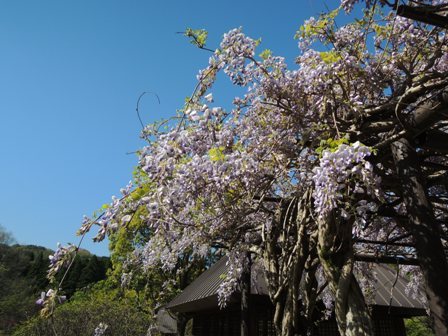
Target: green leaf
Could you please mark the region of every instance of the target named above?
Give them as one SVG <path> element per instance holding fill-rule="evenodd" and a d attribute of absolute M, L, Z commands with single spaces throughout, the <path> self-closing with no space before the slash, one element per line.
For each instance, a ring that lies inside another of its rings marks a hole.
<path fill-rule="evenodd" d="M 187 28 L 184 33 L 184 36 L 190 38 L 190 42 L 200 48 L 203 48 L 206 44 L 208 33 L 206 30 L 202 29 L 195 29 Z"/>
<path fill-rule="evenodd" d="M 332 50 L 333 51 L 321 52 L 320 51 L 320 55 L 323 61 L 327 64 L 331 64 L 335 63 L 341 59 L 341 57 L 336 51 Z"/>
<path fill-rule="evenodd" d="M 225 148 L 222 146 L 219 147 L 211 148 L 208 153 L 211 161 L 215 162 L 220 161 L 224 161 L 225 159 L 225 155 L 223 152 Z"/>
<path fill-rule="evenodd" d="M 261 53 L 260 53 L 259 57 L 264 60 L 268 59 L 271 55 L 272 57 L 272 51 L 270 49 L 266 49 Z"/>

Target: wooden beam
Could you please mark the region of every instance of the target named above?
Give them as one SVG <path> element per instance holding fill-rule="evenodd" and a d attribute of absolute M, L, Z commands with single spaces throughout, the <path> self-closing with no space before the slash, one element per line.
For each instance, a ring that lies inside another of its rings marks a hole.
<path fill-rule="evenodd" d="M 403 257 L 399 256 L 379 256 L 368 254 L 356 254 L 355 256 L 355 260 L 358 261 L 389 264 L 410 265 L 419 266 L 420 264 L 418 260 L 414 258 Z"/>
<path fill-rule="evenodd" d="M 396 13 L 400 16 L 421 22 L 436 26 L 441 28 L 448 29 L 448 17 L 440 15 L 435 12 L 430 10 L 432 6 L 424 6 L 416 7 L 405 5 L 399 5 Z"/>
<path fill-rule="evenodd" d="M 412 243 L 403 243 L 391 241 L 381 241 L 375 240 L 361 239 L 357 239 L 356 238 L 355 243 L 361 243 L 377 245 L 388 246 L 393 246 L 406 247 L 413 248 L 416 246 Z"/>

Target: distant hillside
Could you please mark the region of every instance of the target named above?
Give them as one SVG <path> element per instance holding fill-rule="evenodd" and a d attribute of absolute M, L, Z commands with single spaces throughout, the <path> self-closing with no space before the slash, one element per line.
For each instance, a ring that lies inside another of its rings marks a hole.
<path fill-rule="evenodd" d="M 49 263 L 49 256 L 55 252 L 44 247 L 29 245 L 10 245 L 0 244 L 0 335 L 10 335 L 12 329 L 20 322 L 28 319 L 38 312 L 38 308 L 35 303 L 41 291 L 46 290 L 48 285 L 46 274 Z M 69 297 L 77 290 L 105 278 L 107 269 L 110 267 L 110 261 L 108 257 L 98 257 L 89 253 L 88 251 L 83 250 L 77 257 L 62 287 L 64 293 Z"/>

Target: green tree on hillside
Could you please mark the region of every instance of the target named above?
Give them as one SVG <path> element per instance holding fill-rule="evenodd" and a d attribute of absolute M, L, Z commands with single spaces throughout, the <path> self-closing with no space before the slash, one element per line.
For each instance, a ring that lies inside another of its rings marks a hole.
<path fill-rule="evenodd" d="M 44 254 L 41 250 L 35 257 L 31 264 L 27 273 L 27 277 L 30 281 L 30 284 L 35 292 L 37 292 L 48 286 L 48 280 L 46 276 L 47 272 L 48 262 L 48 256 L 44 259 Z"/>
<path fill-rule="evenodd" d="M 48 255 L 52 252 L 44 248 L 35 246 L 5 245 L 0 245 L 0 335 L 10 335 L 11 330 L 20 322 L 33 316 L 38 312 L 38 308 L 35 303 L 36 299 L 39 294 L 48 284 L 46 277 L 46 272 L 48 265 Z"/>
<path fill-rule="evenodd" d="M 10 335 L 12 331 L 18 324 L 35 316 L 39 311 L 36 301 L 42 291 L 46 291 L 48 286 L 47 272 L 49 264 L 49 256 L 54 252 L 39 246 L 7 245 L 0 243 L 0 335 Z M 88 253 L 82 253 L 77 259 L 74 264 L 62 286 L 62 290 L 69 297 L 73 295 L 75 291 L 100 280 L 105 278 L 106 269 L 109 267 L 109 259 L 104 257 L 99 258 Z M 81 282 L 81 274 L 84 274 Z"/>
<path fill-rule="evenodd" d="M 0 244 L 4 244 L 9 245 L 13 244 L 15 241 L 15 239 L 11 233 L 9 232 L 0 224 Z"/>
<path fill-rule="evenodd" d="M 151 321 L 147 314 L 138 309 L 132 302 L 120 299 L 116 299 L 116 291 L 97 289 L 76 293 L 73 298 L 63 305 L 57 307 L 51 319 L 47 319 L 40 316 L 36 316 L 24 323 L 11 334 L 15 336 L 46 336 L 54 334 L 68 336 L 92 336 L 98 325 L 102 323 L 108 326 L 108 332 L 104 335 L 134 336 L 145 335 Z"/>

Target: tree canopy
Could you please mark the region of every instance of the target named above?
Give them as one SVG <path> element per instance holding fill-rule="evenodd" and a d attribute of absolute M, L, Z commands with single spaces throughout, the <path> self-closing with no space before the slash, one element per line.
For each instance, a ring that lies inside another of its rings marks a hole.
<path fill-rule="evenodd" d="M 343 9 L 350 11 L 356 1 L 342 1 L 342 7 L 306 21 L 296 33 L 299 49 L 295 64 L 289 67 L 283 58 L 260 48 L 260 41 L 246 36 L 241 28 L 228 31 L 217 49 L 207 49 L 204 31 L 187 30 L 186 34 L 199 48 L 211 51 L 208 66 L 199 72 L 197 86 L 181 111 L 169 122 L 146 126 L 141 136 L 149 142 L 139 153 L 139 176 L 116 198 L 99 218 L 85 220 L 81 228 L 83 234 L 95 224 L 101 226 L 96 239 L 101 241 L 107 233 L 126 227 L 136 215 L 149 231 L 148 240 L 134 252 L 144 268 L 160 267 L 168 271 L 177 267 L 179 258 L 187 254 L 193 258 L 205 257 L 211 250 L 223 250 L 228 254 L 230 270 L 219 292 L 222 306 L 235 289 L 249 253 L 257 266 L 266 272 L 271 300 L 275 306 L 274 324 L 281 335 L 303 334 L 317 308 L 316 301 L 322 299 L 329 310 L 334 308 L 340 333 L 344 335 L 372 335 L 371 321 L 363 293 L 372 278 L 368 262 L 379 261 L 406 265 L 400 268 L 412 276 L 413 291 L 422 284 L 426 289 L 426 299 L 438 335 L 448 335 L 448 269 L 445 251 L 447 247 L 447 115 L 448 49 L 446 33 L 442 28 L 398 16 L 387 1 L 367 1 L 363 17 L 342 26 L 336 23 Z M 214 105 L 212 87 L 221 72 L 245 92 L 232 100 L 230 109 Z"/>
<path fill-rule="evenodd" d="M 9 246 L 4 244 L 0 244 L 0 282 L 2 285 L 0 289 L 0 335 L 11 335 L 13 330 L 21 323 L 37 314 L 39 310 L 36 304 L 36 298 L 41 292 L 46 290 L 49 284 L 47 277 L 47 272 L 49 265 L 49 256 L 54 252 L 43 247 L 30 245 L 16 245 Z M 103 257 L 98 258 L 86 251 L 82 251 L 80 255 L 76 258 L 68 276 L 61 289 L 67 297 L 71 297 L 75 291 L 105 278 L 105 271 L 109 264 L 109 258 Z M 60 280 L 62 274 L 57 276 Z"/>
<path fill-rule="evenodd" d="M 1 224 L 0 227 L 0 244 L 4 244 L 9 245 L 15 242 L 15 240 L 12 234 L 5 229 Z"/>

